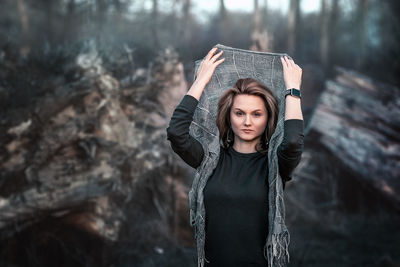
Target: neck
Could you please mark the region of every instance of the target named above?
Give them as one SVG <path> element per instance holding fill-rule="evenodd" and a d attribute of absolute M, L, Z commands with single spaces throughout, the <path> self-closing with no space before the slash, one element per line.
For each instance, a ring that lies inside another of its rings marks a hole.
<path fill-rule="evenodd" d="M 237 140 L 236 139 L 233 145 L 233 147 L 237 152 L 244 153 L 252 153 L 256 152 L 256 151 L 255 147 L 259 140 L 257 139 L 258 140 L 254 140 L 246 142 L 241 142 Z"/>

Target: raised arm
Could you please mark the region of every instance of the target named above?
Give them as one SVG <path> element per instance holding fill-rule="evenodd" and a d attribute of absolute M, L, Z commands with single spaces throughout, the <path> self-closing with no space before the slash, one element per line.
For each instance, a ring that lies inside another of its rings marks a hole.
<path fill-rule="evenodd" d="M 282 142 L 279 146 L 277 152 L 279 167 L 279 171 L 284 183 L 285 188 L 285 182 L 292 180 L 292 173 L 299 163 L 301 159 L 301 155 L 304 147 L 304 124 L 301 106 L 301 99 L 291 95 L 287 95 L 285 101 L 285 110 L 284 133 L 284 137 Z M 302 74 L 302 70 L 293 60 L 286 57 L 281 57 L 286 88 L 287 89 L 295 88 L 300 90 Z"/>
<path fill-rule="evenodd" d="M 204 153 L 201 143 L 189 134 L 189 128 L 192 121 L 194 112 L 198 103 L 197 99 L 190 95 L 185 95 L 179 104 L 174 111 L 167 129 L 167 139 L 171 142 L 171 146 L 175 153 L 176 153 L 189 165 L 194 168 L 198 167 L 203 159 Z"/>
<path fill-rule="evenodd" d="M 204 89 L 211 79 L 211 78 L 216 67 L 224 61 L 224 58 L 217 60 L 219 56 L 222 56 L 223 51 L 215 54 L 217 47 L 211 49 L 200 65 L 196 79 L 191 87 L 174 111 L 167 129 L 167 139 L 170 140 L 172 149 L 189 165 L 194 168 L 197 168 L 201 163 L 204 156 L 204 151 L 201 143 L 189 134 L 189 128 L 193 119 L 193 115 L 199 100 Z"/>

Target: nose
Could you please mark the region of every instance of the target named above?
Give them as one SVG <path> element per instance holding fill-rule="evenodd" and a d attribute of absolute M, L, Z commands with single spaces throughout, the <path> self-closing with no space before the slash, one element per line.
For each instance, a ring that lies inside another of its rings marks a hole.
<path fill-rule="evenodd" d="M 248 114 L 245 119 L 244 124 L 246 126 L 250 126 L 251 124 L 251 118 Z"/>

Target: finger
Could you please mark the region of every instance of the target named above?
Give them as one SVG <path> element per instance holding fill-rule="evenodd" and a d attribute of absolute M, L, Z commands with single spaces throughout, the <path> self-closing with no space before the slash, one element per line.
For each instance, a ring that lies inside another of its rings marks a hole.
<path fill-rule="evenodd" d="M 286 56 L 283 56 L 283 61 L 285 65 L 285 67 L 289 67 L 289 63 Z"/>
<path fill-rule="evenodd" d="M 289 66 L 295 67 L 295 64 L 293 59 L 288 57 L 287 58 L 287 59 Z"/>
<path fill-rule="evenodd" d="M 286 56 L 284 56 L 285 61 L 288 67 L 291 67 L 292 66 L 290 61 L 288 57 Z"/>
<path fill-rule="evenodd" d="M 217 66 L 223 62 L 224 60 L 225 62 L 225 58 L 223 58 L 215 62 L 215 63 Z"/>
<path fill-rule="evenodd" d="M 206 56 L 206 59 L 210 59 L 217 49 L 217 47 L 215 47 L 211 49 Z"/>
<path fill-rule="evenodd" d="M 210 60 L 211 62 L 215 62 L 217 58 L 221 56 L 223 52 L 222 49 L 221 51 L 213 56 Z"/>
<path fill-rule="evenodd" d="M 285 68 L 289 67 L 288 66 L 288 65 L 284 57 L 282 56 L 281 57 L 282 66 Z"/>
<path fill-rule="evenodd" d="M 291 57 L 289 60 L 293 67 L 294 68 L 299 68 L 298 63 L 297 65 Z"/>
<path fill-rule="evenodd" d="M 286 55 L 286 61 L 288 65 L 289 68 L 294 68 L 294 61 L 288 57 Z"/>

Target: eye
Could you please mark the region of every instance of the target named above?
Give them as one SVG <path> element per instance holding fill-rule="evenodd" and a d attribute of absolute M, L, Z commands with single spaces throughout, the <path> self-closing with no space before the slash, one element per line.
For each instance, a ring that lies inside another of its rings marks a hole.
<path fill-rule="evenodd" d="M 244 112 L 238 111 L 237 110 L 236 115 L 240 116 L 244 114 L 242 113 Z"/>
<path fill-rule="evenodd" d="M 258 117 L 262 115 L 261 113 L 254 113 L 254 116 Z"/>

